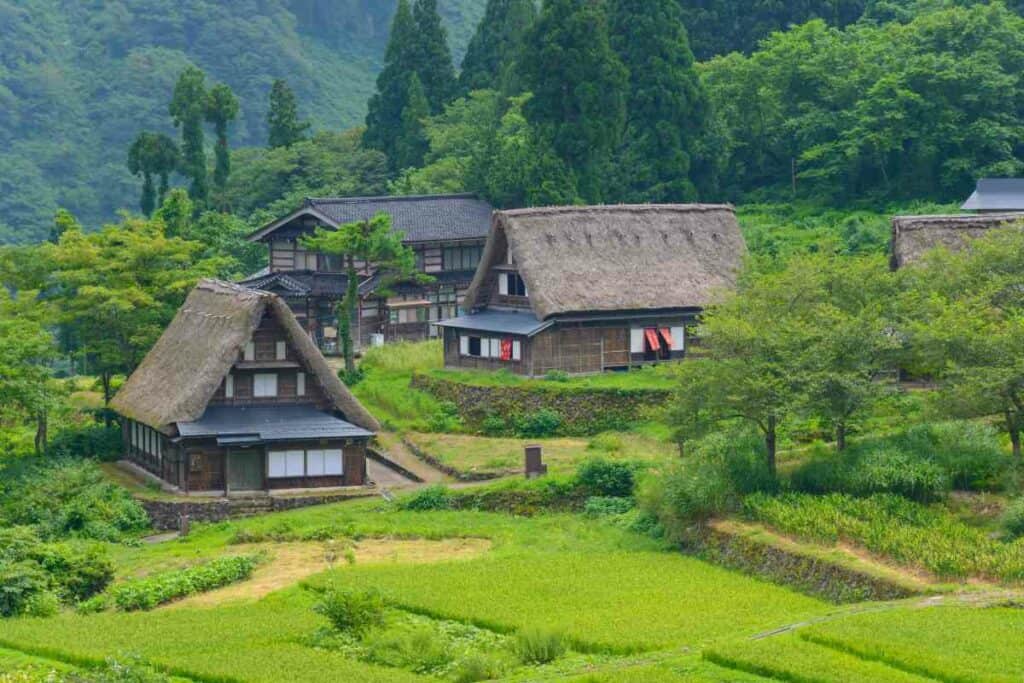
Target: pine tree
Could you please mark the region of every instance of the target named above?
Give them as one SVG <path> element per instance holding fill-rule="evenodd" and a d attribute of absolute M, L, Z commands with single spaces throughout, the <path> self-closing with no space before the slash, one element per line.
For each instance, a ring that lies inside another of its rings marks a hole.
<path fill-rule="evenodd" d="M 182 129 L 182 173 L 191 180 L 189 195 L 194 201 L 205 202 L 209 193 L 203 124 L 206 101 L 205 74 L 198 68 L 190 66 L 181 73 L 174 89 L 169 111 L 176 126 Z"/>
<path fill-rule="evenodd" d="M 395 170 L 394 162 L 395 144 L 402 127 L 402 113 L 406 106 L 409 74 L 416 72 L 416 27 L 408 0 L 399 0 L 391 28 L 388 46 L 386 50 L 384 67 L 377 78 L 377 92 L 370 98 L 363 141 L 366 146 L 383 152 L 388 158 L 391 169 Z"/>
<path fill-rule="evenodd" d="M 179 153 L 176 144 L 167 135 L 143 131 L 137 135 L 129 150 L 128 159 L 128 168 L 133 175 L 142 175 L 143 181 L 140 208 L 145 216 L 150 216 L 162 200 L 168 189 L 169 174 L 176 169 L 179 163 Z M 159 191 L 154 184 L 154 175 L 160 178 Z"/>
<path fill-rule="evenodd" d="M 696 190 L 690 176 L 694 150 L 705 129 L 708 117 L 707 99 L 699 80 L 677 0 L 610 0 L 611 44 L 629 71 L 628 123 L 616 169 L 615 199 L 633 202 L 657 202 L 690 201 L 696 198 Z"/>
<path fill-rule="evenodd" d="M 425 132 L 424 120 L 430 115 L 429 103 L 419 77 L 414 73 L 409 76 L 408 95 L 408 102 L 402 114 L 402 129 L 396 142 L 395 163 L 398 170 L 422 166 L 424 157 L 429 147 Z"/>
<path fill-rule="evenodd" d="M 416 71 L 430 105 L 430 114 L 439 114 L 448 103 L 456 96 L 457 84 L 451 53 L 447 41 L 447 33 L 441 21 L 437 6 L 437 0 L 417 0 L 413 8 L 413 16 L 415 24 L 415 40 L 414 47 L 416 63 Z"/>
<path fill-rule="evenodd" d="M 469 44 L 461 66 L 459 81 L 460 90 L 463 94 L 480 89 L 501 89 L 505 76 L 522 45 L 523 37 L 536 18 L 536 8 L 534 0 L 488 0 L 484 16 Z"/>
<path fill-rule="evenodd" d="M 220 194 L 225 189 L 230 172 L 230 158 L 227 135 L 228 124 L 237 118 L 240 103 L 228 85 L 218 84 L 211 89 L 207 95 L 205 107 L 205 119 L 214 125 L 216 135 L 215 158 L 215 166 L 213 180 L 214 187 Z"/>
<path fill-rule="evenodd" d="M 533 98 L 525 104 L 524 114 L 542 139 L 546 139 L 577 180 L 581 198 L 589 202 L 600 202 L 607 196 L 613 182 L 610 171 L 612 153 L 618 146 L 625 123 L 625 102 L 628 89 L 628 72 L 609 44 L 608 23 L 604 3 L 591 0 L 546 0 L 540 15 L 526 36 L 517 69 L 524 89 L 533 93 Z"/>
<path fill-rule="evenodd" d="M 305 133 L 310 127 L 309 122 L 299 122 L 295 94 L 284 79 L 276 79 L 273 83 L 270 93 L 270 105 L 267 117 L 269 136 L 268 144 L 270 148 L 287 147 L 304 139 Z"/>

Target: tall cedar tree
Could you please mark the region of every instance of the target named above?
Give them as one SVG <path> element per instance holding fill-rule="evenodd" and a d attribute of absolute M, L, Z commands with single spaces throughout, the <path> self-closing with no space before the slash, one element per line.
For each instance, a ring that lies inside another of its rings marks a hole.
<path fill-rule="evenodd" d="M 287 147 L 306 138 L 305 133 L 310 127 L 310 123 L 299 120 L 295 95 L 284 79 L 276 79 L 273 83 L 269 97 L 270 101 L 267 119 L 269 134 L 268 144 L 270 148 Z"/>
<path fill-rule="evenodd" d="M 394 170 L 395 145 L 402 127 L 402 114 L 406 106 L 409 75 L 416 72 L 417 52 L 415 48 L 417 30 L 408 0 L 399 0 L 391 28 L 389 42 L 386 50 L 384 66 L 377 79 L 377 92 L 369 99 L 364 143 L 367 147 L 381 151 L 388 157 L 390 167 Z"/>
<path fill-rule="evenodd" d="M 181 173 L 190 179 L 189 196 L 196 201 L 204 204 L 209 194 L 203 125 L 206 103 L 205 73 L 191 65 L 182 72 L 174 88 L 172 99 L 169 106 L 169 111 L 176 127 L 180 127 L 182 134 L 182 160 Z"/>
<path fill-rule="evenodd" d="M 402 113 L 402 127 L 396 143 L 395 158 L 394 163 L 398 169 L 416 168 L 423 165 L 424 157 L 429 147 L 426 135 L 424 121 L 430 115 L 429 103 L 419 77 L 414 73 L 409 76 L 408 97 L 406 106 Z"/>
<path fill-rule="evenodd" d="M 613 183 L 610 172 L 613 152 L 617 149 L 625 123 L 628 72 L 610 45 L 605 3 L 592 0 L 546 0 L 540 16 L 526 35 L 518 66 L 519 76 L 524 89 L 533 93 L 533 98 L 527 102 L 524 111 L 530 123 L 576 176 L 580 198 L 593 203 L 603 201 Z"/>
<path fill-rule="evenodd" d="M 162 201 L 169 187 L 169 176 L 179 165 L 179 152 L 174 140 L 163 134 L 144 131 L 139 133 L 129 149 L 128 166 L 130 173 L 143 176 L 143 184 L 140 202 L 140 209 L 148 218 Z M 159 190 L 154 186 L 154 175 L 160 178 Z"/>
<path fill-rule="evenodd" d="M 474 90 L 490 89 L 502 90 L 505 82 L 506 72 L 513 67 L 512 63 L 521 47 L 524 36 L 536 18 L 536 8 L 534 0 L 488 0 L 484 16 L 469 44 L 462 63 L 459 81 L 460 90 L 464 95 Z"/>
<path fill-rule="evenodd" d="M 455 96 L 457 89 L 457 82 L 451 54 L 447 39 L 447 33 L 442 23 L 437 7 L 437 0 L 417 0 L 413 8 L 413 16 L 415 24 L 415 37 L 414 48 L 416 63 L 416 71 L 430 106 L 430 114 L 439 114 Z"/>
<path fill-rule="evenodd" d="M 230 174 L 230 156 L 228 146 L 227 132 L 228 124 L 237 118 L 240 103 L 228 85 L 218 84 L 211 89 L 207 95 L 204 114 L 207 121 L 214 125 L 216 137 L 215 156 L 215 165 L 213 183 L 219 194 L 222 194 Z"/>
<path fill-rule="evenodd" d="M 611 44 L 629 71 L 628 120 L 617 165 L 616 199 L 632 202 L 669 202 L 690 201 L 696 198 L 696 190 L 689 177 L 695 146 L 704 132 L 708 119 L 708 103 L 697 73 L 677 0 L 612 0 L 610 7 Z"/>

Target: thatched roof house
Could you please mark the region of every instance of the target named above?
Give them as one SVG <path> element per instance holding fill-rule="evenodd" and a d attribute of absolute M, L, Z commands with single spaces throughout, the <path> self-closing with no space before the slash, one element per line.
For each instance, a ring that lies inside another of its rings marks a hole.
<path fill-rule="evenodd" d="M 457 367 L 504 367 L 526 374 L 543 374 L 548 371 L 589 372 L 680 357 L 684 353 L 686 326 L 721 292 L 734 286 L 747 249 L 732 208 L 726 205 L 632 205 L 540 208 L 496 212 L 482 258 L 463 305 L 469 314 L 440 323 L 446 330 L 446 363 Z M 504 350 L 494 356 L 504 334 Z"/>
<path fill-rule="evenodd" d="M 339 485 L 342 480 L 342 450 L 358 471 L 347 471 L 343 478 L 346 483 L 362 483 L 364 464 L 358 461 L 366 441 L 380 426 L 336 376 L 284 301 L 274 294 L 214 280 L 204 280 L 196 286 L 162 335 L 110 404 L 125 420 L 126 447 L 131 458 L 183 490 L 214 490 Z M 278 460 L 295 460 L 282 477 Z M 307 449 L 315 453 L 316 464 L 306 470 Z M 299 451 L 304 461 L 301 475 L 296 469 Z M 323 464 L 325 456 L 331 460 L 330 468 Z M 305 449 L 310 442 L 319 447 Z"/>
<path fill-rule="evenodd" d="M 990 213 L 988 214 L 916 216 L 900 216 L 892 218 L 891 257 L 891 265 L 894 270 L 905 266 L 919 259 L 925 252 L 940 246 L 953 250 L 962 249 L 970 240 L 983 235 L 989 230 L 1005 226 L 1024 219 L 1024 213 Z"/>

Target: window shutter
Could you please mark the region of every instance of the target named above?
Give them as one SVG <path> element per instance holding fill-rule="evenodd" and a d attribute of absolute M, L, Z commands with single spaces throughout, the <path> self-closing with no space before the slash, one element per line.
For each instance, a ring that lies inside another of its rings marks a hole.
<path fill-rule="evenodd" d="M 234 379 L 233 374 L 229 373 L 226 377 L 225 382 L 225 397 L 230 398 L 234 398 Z"/>
<path fill-rule="evenodd" d="M 278 478 L 285 477 L 287 473 L 287 452 L 281 451 L 272 451 L 268 453 L 268 476 L 272 478 Z"/>
<path fill-rule="evenodd" d="M 305 452 L 302 450 L 287 451 L 286 466 L 286 475 L 290 477 L 299 477 L 304 475 L 305 471 Z"/>
<path fill-rule="evenodd" d="M 323 451 L 324 461 L 324 473 L 327 475 L 343 475 L 343 463 L 342 450 L 337 449 Z"/>
<path fill-rule="evenodd" d="M 489 342 L 490 351 L 489 356 L 496 359 L 500 358 L 501 354 L 501 344 L 500 339 L 493 338 L 488 340 Z"/>
<path fill-rule="evenodd" d="M 286 342 L 282 341 L 276 341 L 276 360 L 285 360 L 287 353 Z"/>
<path fill-rule="evenodd" d="M 321 476 L 325 474 L 324 461 L 324 450 L 306 450 L 306 472 L 307 476 Z"/>
<path fill-rule="evenodd" d="M 253 396 L 258 398 L 265 397 L 276 397 L 278 394 L 277 381 L 277 377 L 276 373 L 269 373 L 265 374 L 256 374 L 254 377 L 254 389 Z"/>
<path fill-rule="evenodd" d="M 460 354 L 464 356 L 469 355 L 469 336 L 460 335 L 459 339 L 460 347 Z"/>
<path fill-rule="evenodd" d="M 644 330 L 641 328 L 632 328 L 630 331 L 630 352 L 634 354 L 640 354 L 644 352 Z"/>
<path fill-rule="evenodd" d="M 499 276 L 499 294 L 506 297 L 509 293 L 509 284 L 510 274 L 506 273 L 500 273 Z"/>
<path fill-rule="evenodd" d="M 515 339 L 512 344 L 512 361 L 521 361 L 521 342 Z"/>
<path fill-rule="evenodd" d="M 306 390 L 306 376 L 304 372 L 297 372 L 297 385 L 296 392 L 297 396 L 305 396 Z"/>
<path fill-rule="evenodd" d="M 683 351 L 685 348 L 685 329 L 681 326 L 671 327 L 671 333 L 673 342 L 671 350 L 674 351 Z"/>
<path fill-rule="evenodd" d="M 244 350 L 244 355 L 243 357 L 245 361 L 253 361 L 255 354 L 255 347 L 254 342 L 250 341 L 245 344 Z"/>

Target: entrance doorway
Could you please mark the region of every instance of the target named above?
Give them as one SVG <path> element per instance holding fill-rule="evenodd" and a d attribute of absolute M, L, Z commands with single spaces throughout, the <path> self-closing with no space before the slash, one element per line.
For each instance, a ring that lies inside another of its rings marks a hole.
<path fill-rule="evenodd" d="M 230 491 L 256 491 L 264 489 L 264 452 L 260 449 L 249 449 L 239 450 L 231 449 L 228 456 L 228 487 Z"/>

